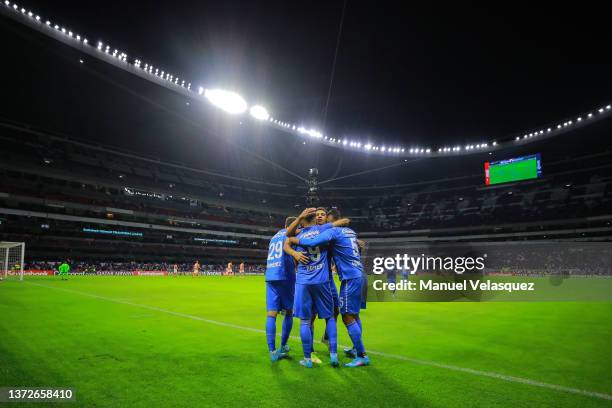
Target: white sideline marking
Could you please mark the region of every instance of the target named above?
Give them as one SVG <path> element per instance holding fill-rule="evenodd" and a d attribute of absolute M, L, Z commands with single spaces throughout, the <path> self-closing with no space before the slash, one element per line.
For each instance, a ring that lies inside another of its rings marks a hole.
<path fill-rule="evenodd" d="M 493 372 L 484 371 L 431 361 L 417 359 L 405 356 L 370 350 L 368 349 L 368 354 L 391 358 L 409 362 L 416 364 L 441 368 L 486 377 L 498 379 L 505 381 L 524 384 L 560 391 L 608 400 L 612 400 L 612 395 L 554 384 L 542 382 L 526 378 L 506 375 Z M 265 333 L 265 330 L 249 327 L 236 325 L 182 313 L 147 305 L 134 303 L 127 301 L 93 294 L 70 289 L 60 288 L 36 283 L 26 282 L 27 284 L 66 292 L 94 298 L 120 304 L 132 306 L 176 316 L 204 322 L 225 327 L 258 333 Z M 290 336 L 295 340 L 300 340 L 299 336 Z M 344 346 L 338 344 L 339 348 Z"/>

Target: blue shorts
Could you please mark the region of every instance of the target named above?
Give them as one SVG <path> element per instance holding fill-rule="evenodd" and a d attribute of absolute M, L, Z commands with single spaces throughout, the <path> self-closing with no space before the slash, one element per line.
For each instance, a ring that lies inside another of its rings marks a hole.
<path fill-rule="evenodd" d="M 341 281 L 340 294 L 340 314 L 359 314 L 362 301 L 362 291 L 363 281 L 361 277 Z"/>
<path fill-rule="evenodd" d="M 295 288 L 294 315 L 301 319 L 311 319 L 317 314 L 319 318 L 326 319 L 333 316 L 334 303 L 333 302 L 333 292 L 328 281 L 323 283 L 306 285 L 296 283 Z"/>
<path fill-rule="evenodd" d="M 288 310 L 293 308 L 295 285 L 295 281 L 291 280 L 280 280 L 276 281 L 266 281 L 266 299 L 267 311 L 275 311 Z"/>
<path fill-rule="evenodd" d="M 368 290 L 368 286 L 369 284 L 367 276 L 362 276 L 362 282 L 361 299 L 361 303 L 360 308 L 362 309 L 366 309 L 367 296 Z"/>

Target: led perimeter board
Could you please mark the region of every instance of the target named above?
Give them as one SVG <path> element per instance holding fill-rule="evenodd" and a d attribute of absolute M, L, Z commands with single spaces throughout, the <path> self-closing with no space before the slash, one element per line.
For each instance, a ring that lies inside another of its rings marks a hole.
<path fill-rule="evenodd" d="M 497 184 L 538 178 L 542 176 L 541 154 L 536 154 L 492 162 L 485 162 L 484 166 L 485 170 L 485 181 L 486 185 L 493 185 Z"/>

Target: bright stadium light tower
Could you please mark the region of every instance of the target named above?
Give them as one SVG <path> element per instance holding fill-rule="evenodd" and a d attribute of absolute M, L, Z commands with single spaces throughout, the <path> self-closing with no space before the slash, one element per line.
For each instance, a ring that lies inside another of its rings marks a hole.
<path fill-rule="evenodd" d="M 270 116 L 266 108 L 262 106 L 258 105 L 257 105 L 250 107 L 250 113 L 253 118 L 260 120 L 268 120 Z"/>
<path fill-rule="evenodd" d="M 247 109 L 247 103 L 241 96 L 234 92 L 217 89 L 210 90 L 206 88 L 204 95 L 211 103 L 228 113 L 233 114 L 243 114 Z"/>

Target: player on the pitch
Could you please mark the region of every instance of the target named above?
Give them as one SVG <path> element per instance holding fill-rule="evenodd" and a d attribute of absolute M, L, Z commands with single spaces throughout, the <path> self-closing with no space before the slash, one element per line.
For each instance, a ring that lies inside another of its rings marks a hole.
<path fill-rule="evenodd" d="M 361 300 L 360 309 L 367 309 L 368 278 L 364 268 L 362 271 L 362 277 Z M 336 221 L 342 218 L 337 208 L 331 208 L 327 214 L 327 223 L 333 223 L 336 227 Z M 357 356 L 356 348 L 345 348 L 344 353 L 349 357 L 355 359 Z M 361 257 L 363 253 L 366 247 L 366 242 L 358 238 L 357 241 Z M 363 328 L 360 313 L 355 316 L 355 320 L 362 331 L 362 339 L 363 337 Z M 326 341 L 324 336 L 323 342 Z M 333 247 L 331 252 L 329 253 L 333 253 Z"/>
<path fill-rule="evenodd" d="M 298 264 L 296 275 L 294 310 L 296 317 L 300 318 L 300 334 L 305 358 L 299 363 L 307 368 L 312 368 L 313 335 L 311 319 L 316 315 L 320 318 L 326 320 L 326 332 L 328 333 L 331 365 L 337 367 L 339 363 L 337 352 L 337 332 L 336 321 L 333 315 L 333 299 L 329 281 L 329 265 L 327 255 L 327 245 L 302 248 L 298 246 L 297 252 L 308 252 L 308 264 Z M 291 253 L 292 249 L 289 240 L 298 238 L 292 237 L 301 223 L 303 227 L 296 237 L 301 238 L 306 238 L 315 236 L 321 233 L 322 228 L 316 224 L 315 213 L 317 209 L 309 208 L 302 212 L 298 218 L 287 228 L 287 238 L 283 247 L 286 252 Z"/>
<path fill-rule="evenodd" d="M 348 226 L 351 221 L 347 218 L 341 218 L 338 213 L 338 217 L 329 217 L 326 209 L 322 207 L 316 208 L 315 216 L 316 222 L 321 232 L 333 227 Z M 329 284 L 333 299 L 334 309 L 334 318 L 337 323 L 337 318 L 339 314 L 339 305 L 338 292 L 333 277 L 333 271 L 335 271 L 335 266 L 331 257 L 331 252 L 328 250 L 328 262 L 330 266 L 329 271 Z M 314 363 L 321 364 L 322 362 L 315 352 L 313 346 L 313 351 L 311 354 L 311 358 Z M 321 342 L 329 348 L 329 340 L 326 330 L 321 341 Z M 317 316 L 313 316 L 311 320 L 311 327 L 312 337 L 314 340 L 314 323 Z"/>
<path fill-rule="evenodd" d="M 61 280 L 67 280 L 68 274 L 70 271 L 70 267 L 66 261 L 65 260 L 58 268 L 58 276 L 59 274 Z"/>
<path fill-rule="evenodd" d="M 288 341 L 293 324 L 293 309 L 295 285 L 295 265 L 294 261 L 303 263 L 308 262 L 308 258 L 302 253 L 293 250 L 286 252 L 282 250 L 286 239 L 286 228 L 277 231 L 270 241 L 265 275 L 266 283 L 266 305 L 267 309 L 266 328 L 266 335 L 271 361 L 276 361 L 286 356 L 289 351 Z M 281 347 L 276 348 L 276 318 L 279 311 L 285 311 L 285 316 L 282 324 Z M 285 223 L 286 227 L 294 221 L 296 217 L 288 217 Z"/>
<path fill-rule="evenodd" d="M 239 275 L 242 277 L 246 276 L 245 275 L 245 264 L 243 260 L 239 265 Z"/>
<path fill-rule="evenodd" d="M 344 219 L 340 220 L 340 217 L 329 219 L 327 210 L 322 207 L 316 209 L 315 217 L 317 225 L 321 226 L 321 232 L 333 226 L 346 226 L 350 223 L 348 219 Z M 333 274 L 335 270 L 335 265 L 333 264 L 333 260 L 331 256 L 331 251 L 328 251 L 329 273 L 329 283 L 332 294 L 334 307 L 334 318 L 336 322 L 339 314 L 339 304 L 338 291 L 334 281 Z M 329 347 L 329 338 L 326 330 L 323 336 L 321 342 Z M 313 340 L 314 338 L 314 316 L 312 322 Z M 316 355 L 313 355 L 313 362 L 316 359 L 320 361 Z"/>
<path fill-rule="evenodd" d="M 199 276 L 200 271 L 201 267 L 199 262 L 197 259 L 193 266 L 192 273 L 192 277 L 195 277 Z"/>
<path fill-rule="evenodd" d="M 352 229 L 345 227 L 334 227 L 318 234 L 302 234 L 288 239 L 288 244 L 293 244 L 309 248 L 309 252 L 313 248 L 324 248 L 327 244 L 331 247 L 333 258 L 341 281 L 340 296 L 340 311 L 343 321 L 347 328 L 357 354 L 356 358 L 351 362 L 344 365 L 348 367 L 356 367 L 369 365 L 369 359 L 365 351 L 362 339 L 362 330 L 356 319 L 359 315 L 361 304 L 363 266 L 361 262 L 357 235 Z M 332 340 L 331 332 L 328 331 L 331 346 Z"/>

